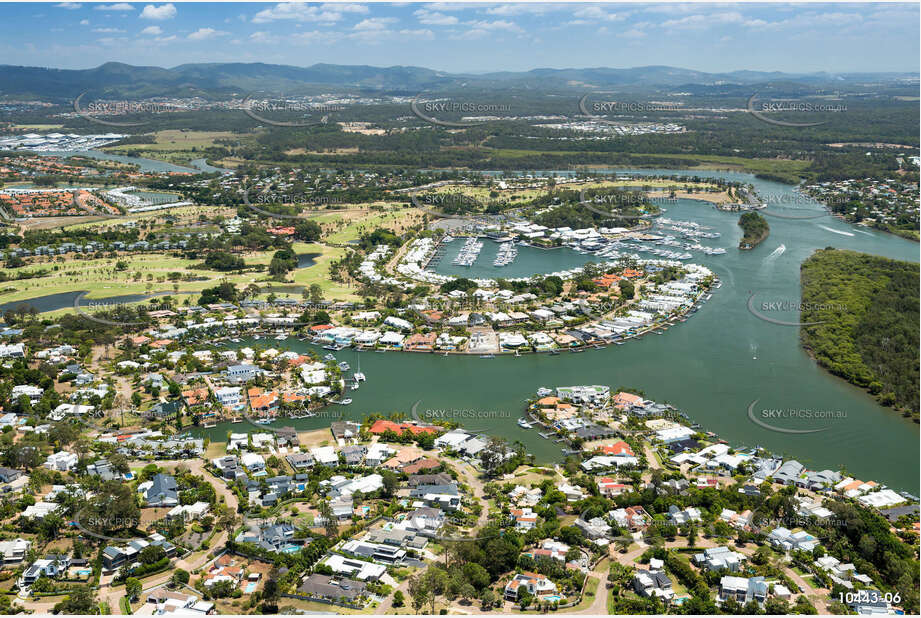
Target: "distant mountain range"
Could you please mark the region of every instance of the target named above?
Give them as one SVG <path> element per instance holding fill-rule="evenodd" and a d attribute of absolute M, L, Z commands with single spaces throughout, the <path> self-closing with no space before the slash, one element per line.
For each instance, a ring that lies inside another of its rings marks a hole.
<path fill-rule="evenodd" d="M 701 86 L 740 85 L 781 82 L 828 87 L 839 85 L 917 80 L 918 75 L 909 73 L 829 73 L 795 74 L 779 72 L 737 71 L 726 73 L 710 73 L 666 66 L 653 66 L 629 68 L 536 69 L 525 72 L 499 72 L 480 74 L 455 74 L 418 67 L 404 66 L 382 67 L 320 64 L 304 67 L 258 63 L 225 63 L 187 64 L 168 69 L 111 62 L 92 69 L 74 70 L 0 65 L 0 96 L 7 98 L 35 97 L 63 101 L 71 99 L 89 89 L 93 97 L 114 96 L 142 98 L 152 96 L 225 96 L 263 91 L 271 93 L 304 94 L 348 89 L 395 94 L 415 94 L 424 90 L 451 90 L 461 88 L 496 87 L 555 90 L 679 88 L 683 86 Z"/>

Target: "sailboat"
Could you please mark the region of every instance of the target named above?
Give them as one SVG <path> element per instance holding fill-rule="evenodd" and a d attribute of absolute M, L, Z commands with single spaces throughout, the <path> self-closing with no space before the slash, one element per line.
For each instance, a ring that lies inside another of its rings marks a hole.
<path fill-rule="evenodd" d="M 357 358 L 357 369 L 354 373 L 353 376 L 357 386 L 358 383 L 366 380 L 365 374 L 361 372 L 360 363 L 360 354 Z"/>

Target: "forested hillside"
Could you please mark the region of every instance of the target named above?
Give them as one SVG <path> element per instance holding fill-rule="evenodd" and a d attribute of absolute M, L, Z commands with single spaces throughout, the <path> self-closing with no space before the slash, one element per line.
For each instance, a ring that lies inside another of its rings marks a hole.
<path fill-rule="evenodd" d="M 819 250 L 801 265 L 802 303 L 801 322 L 823 321 L 818 325 L 801 328 L 801 342 L 826 369 L 873 394 L 881 404 L 894 407 L 917 420 L 919 415 L 918 393 L 919 389 L 919 265 L 861 253 L 830 249 Z"/>

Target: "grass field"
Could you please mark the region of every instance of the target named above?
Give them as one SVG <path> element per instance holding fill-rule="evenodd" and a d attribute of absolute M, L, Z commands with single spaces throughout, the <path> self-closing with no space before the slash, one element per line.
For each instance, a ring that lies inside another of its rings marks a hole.
<path fill-rule="evenodd" d="M 187 164 L 190 160 L 198 158 L 200 151 L 216 145 L 214 140 L 225 139 L 240 140 L 245 139 L 244 135 L 227 131 L 207 131 L 177 130 L 172 129 L 154 132 L 155 143 L 149 144 L 128 144 L 115 146 L 101 149 L 104 151 L 118 154 L 123 152 L 138 151 L 142 152 L 145 157 L 177 164 Z"/>
<path fill-rule="evenodd" d="M 116 146 L 104 149 L 110 151 L 131 150 L 184 151 L 207 148 L 215 145 L 215 139 L 240 139 L 242 135 L 227 131 L 187 131 L 170 129 L 154 132 L 155 144 L 135 144 Z"/>
<path fill-rule="evenodd" d="M 31 264 L 15 270 L 18 272 L 29 272 L 40 269 L 50 269 L 49 273 L 42 277 L 0 284 L 0 303 L 23 301 L 35 297 L 82 290 L 87 290 L 87 300 L 133 294 L 148 294 L 156 292 L 174 292 L 185 302 L 184 296 L 190 295 L 195 303 L 197 293 L 207 287 L 213 287 L 223 280 L 231 281 L 241 289 L 252 283 L 262 286 L 309 286 L 316 283 L 323 289 L 324 297 L 330 300 L 354 300 L 358 297 L 346 286 L 329 281 L 328 276 L 329 262 L 342 256 L 346 250 L 317 244 L 295 243 L 292 248 L 299 254 L 316 254 L 314 265 L 291 272 L 287 282 L 274 282 L 265 272 L 224 273 L 197 267 L 201 262 L 162 254 L 128 254 L 113 258 L 76 260 L 71 257 L 60 261 Z M 273 252 L 255 252 L 243 255 L 247 265 L 269 264 Z M 176 272 L 204 278 L 200 281 L 170 281 L 167 274 Z M 299 289 L 274 294 L 281 297 L 300 297 Z M 128 264 L 126 269 L 119 271 L 114 267 L 119 260 Z M 50 315 L 73 310 L 63 309 Z M 261 294 L 266 297 L 270 292 Z"/>
<path fill-rule="evenodd" d="M 40 131 L 61 129 L 65 125 L 59 124 L 15 124 L 12 128 L 20 129 L 24 129 Z"/>

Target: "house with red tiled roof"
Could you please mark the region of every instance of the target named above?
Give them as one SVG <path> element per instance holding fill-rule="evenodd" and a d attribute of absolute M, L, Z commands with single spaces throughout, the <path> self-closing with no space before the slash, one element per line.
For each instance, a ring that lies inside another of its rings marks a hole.
<path fill-rule="evenodd" d="M 596 286 L 607 289 L 609 288 L 620 280 L 620 276 L 613 274 L 605 274 L 598 277 L 593 278 L 592 281 Z"/>
<path fill-rule="evenodd" d="M 620 483 L 614 479 L 609 477 L 603 477 L 597 480 L 597 485 L 600 493 L 605 497 L 612 498 L 630 490 L 630 486 Z"/>
<path fill-rule="evenodd" d="M 529 506 L 521 509 L 510 509 L 510 513 L 516 522 L 516 529 L 520 531 L 527 531 L 532 529 L 536 526 L 538 517 L 536 513 L 535 514 Z"/>
<path fill-rule="evenodd" d="M 425 458 L 403 467 L 402 471 L 408 475 L 414 475 L 419 473 L 437 468 L 441 466 L 441 462 L 433 458 Z"/>
<path fill-rule="evenodd" d="M 412 446 L 408 446 L 403 448 L 393 457 L 382 464 L 383 467 L 394 471 L 401 470 L 406 466 L 416 463 L 424 458 L 424 452 L 419 448 Z"/>
<path fill-rule="evenodd" d="M 530 595 L 540 597 L 557 592 L 557 586 L 544 575 L 530 572 L 517 573 L 506 585 L 504 595 L 506 600 L 514 601 L 518 599 L 521 591 L 527 591 Z"/>
<path fill-rule="evenodd" d="M 599 448 L 604 455 L 613 456 L 635 457 L 635 455 L 629 444 L 623 441 L 619 441 L 615 443 L 607 445 L 603 445 Z"/>
<path fill-rule="evenodd" d="M 422 334 L 418 333 L 412 335 L 405 340 L 403 345 L 405 351 L 429 351 L 433 350 L 437 335 L 433 332 Z"/>
<path fill-rule="evenodd" d="M 264 392 L 259 388 L 250 388 L 248 394 L 251 408 L 254 413 L 269 413 L 277 410 L 279 405 L 279 397 L 277 392 L 273 391 Z"/>
<path fill-rule="evenodd" d="M 210 393 L 208 389 L 204 387 L 200 388 L 183 391 L 182 396 L 187 406 L 191 407 L 202 404 L 208 401 Z"/>
<path fill-rule="evenodd" d="M 643 402 L 643 398 L 634 394 L 622 391 L 617 393 L 612 399 L 612 404 L 620 410 L 625 411 Z"/>
<path fill-rule="evenodd" d="M 425 433 L 438 434 L 439 428 L 432 426 L 423 426 L 406 423 L 396 423 L 385 419 L 381 419 L 374 422 L 369 431 L 371 434 L 380 435 L 388 431 L 392 431 L 398 435 L 402 435 L 403 431 L 408 431 L 414 435 L 419 435 Z"/>

